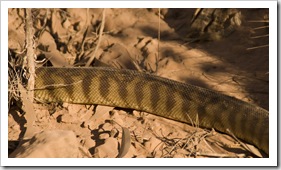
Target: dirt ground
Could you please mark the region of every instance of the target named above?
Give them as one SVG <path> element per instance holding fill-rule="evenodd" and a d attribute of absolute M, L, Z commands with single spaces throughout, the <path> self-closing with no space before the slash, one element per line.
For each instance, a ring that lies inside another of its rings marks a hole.
<path fill-rule="evenodd" d="M 242 23 L 233 33 L 218 40 L 201 39 L 194 41 L 190 41 L 186 38 L 195 9 L 161 9 L 159 18 L 158 9 L 106 9 L 102 37 L 100 35 L 102 24 L 103 9 L 35 9 L 32 14 L 35 33 L 34 40 L 37 59 L 37 66 L 83 66 L 94 55 L 95 59 L 92 65 L 97 66 L 104 65 L 122 69 L 132 69 L 146 72 L 170 79 L 214 90 L 256 105 L 268 110 L 269 106 L 269 75 L 268 24 L 266 20 L 268 13 L 268 9 L 240 9 L 242 16 Z M 244 149 L 234 138 L 210 129 L 203 129 L 196 126 L 184 124 L 135 110 L 96 105 L 88 106 L 63 103 L 50 105 L 34 103 L 36 118 L 33 126 L 34 138 L 38 145 L 34 150 L 32 157 L 58 157 L 59 152 L 64 157 L 121 157 L 131 158 L 170 157 L 174 158 L 199 157 L 256 157 Z M 9 61 L 16 67 L 20 67 L 25 53 L 25 17 L 23 9 L 9 9 Z M 15 150 L 19 140 L 23 137 L 26 125 L 26 119 L 21 109 L 14 101 L 9 110 L 9 153 Z M 124 127 L 129 130 L 130 143 L 126 145 L 130 150 L 123 156 L 121 143 L 129 135 L 122 131 Z M 29 140 L 18 154 L 28 156 L 26 148 L 33 144 Z M 40 144 L 39 140 L 53 142 L 46 146 Z M 73 151 L 71 147 L 79 148 Z M 55 144 L 57 148 L 51 149 Z"/>

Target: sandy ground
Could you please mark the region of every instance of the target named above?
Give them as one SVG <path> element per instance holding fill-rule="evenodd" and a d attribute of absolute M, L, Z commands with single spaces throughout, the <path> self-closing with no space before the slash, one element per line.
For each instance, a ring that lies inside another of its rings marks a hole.
<path fill-rule="evenodd" d="M 218 91 L 225 94 L 259 106 L 268 110 L 269 104 L 269 81 L 268 77 L 269 57 L 268 46 L 257 48 L 251 48 L 268 44 L 268 36 L 260 37 L 259 36 L 268 34 L 268 28 L 257 28 L 267 26 L 269 22 L 252 22 L 258 20 L 264 20 L 268 15 L 268 11 L 264 9 L 241 9 L 242 17 L 242 23 L 240 27 L 228 36 L 216 41 L 208 41 L 203 39 L 193 42 L 185 41 L 185 37 L 190 28 L 190 21 L 196 9 L 161 9 L 161 15 L 159 19 L 157 9 L 106 9 L 104 26 L 102 39 L 97 50 L 95 50 L 99 37 L 99 31 L 102 20 L 102 9 L 38 9 L 33 11 L 35 34 L 34 39 L 38 61 L 47 58 L 47 62 L 39 63 L 37 65 L 60 66 L 85 65 L 86 61 L 94 55 L 100 61 L 110 66 L 118 68 L 139 70 L 178 81 Z M 121 141 L 130 138 L 130 143 L 125 144 L 130 149 L 123 157 L 171 157 L 175 158 L 196 157 L 254 157 L 247 151 L 233 138 L 210 129 L 202 129 L 194 125 L 188 125 L 138 111 L 104 106 L 91 106 L 68 104 L 54 104 L 50 105 L 34 103 L 36 118 L 33 128 L 35 136 L 18 151 L 9 156 L 26 157 L 117 157 L 122 153 Z M 12 58 L 16 58 L 14 65 L 19 66 L 24 55 L 25 46 L 24 13 L 22 9 L 9 9 L 9 51 Z M 9 153 L 15 150 L 18 140 L 24 136 L 26 121 L 21 109 L 14 103 L 9 109 Z M 129 134 L 122 133 L 123 128 L 129 129 Z M 43 140 L 47 145 L 41 145 Z M 100 65 L 96 61 L 94 65 Z M 157 37 L 160 32 L 161 38 Z"/>

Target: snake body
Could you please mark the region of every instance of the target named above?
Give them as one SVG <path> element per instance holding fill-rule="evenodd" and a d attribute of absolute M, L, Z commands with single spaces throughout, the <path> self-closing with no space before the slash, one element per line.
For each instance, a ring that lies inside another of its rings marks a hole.
<path fill-rule="evenodd" d="M 198 115 L 199 121 L 199 126 L 207 128 L 213 128 L 221 132 L 229 134 L 229 131 L 239 138 L 255 146 L 269 155 L 269 115 L 268 111 L 259 107 L 220 93 L 199 87 L 136 71 L 121 69 L 115 69 L 102 67 L 90 68 L 67 68 L 41 67 L 36 70 L 36 74 L 35 89 L 34 93 L 37 100 L 43 102 L 64 102 L 82 104 L 98 104 L 138 110 L 143 111 L 177 121 L 188 123 L 195 121 Z"/>

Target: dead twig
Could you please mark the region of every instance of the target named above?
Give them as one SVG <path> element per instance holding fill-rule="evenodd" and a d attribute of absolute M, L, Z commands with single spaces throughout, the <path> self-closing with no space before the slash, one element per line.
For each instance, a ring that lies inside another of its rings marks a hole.
<path fill-rule="evenodd" d="M 27 100 L 23 97 L 24 93 L 20 93 L 23 101 L 23 109 L 25 112 L 25 116 L 27 123 L 26 127 L 26 131 L 24 135 L 24 139 L 30 138 L 33 135 L 32 128 L 35 119 L 35 115 L 32 103 L 33 103 L 34 93 L 35 92 L 31 89 L 34 89 L 35 83 L 35 58 L 36 56 L 34 51 L 35 45 L 33 40 L 34 32 L 33 24 L 32 13 L 30 8 L 26 9 L 25 8 L 26 16 L 26 44 L 27 50 L 25 63 L 23 63 L 23 67 L 27 67 L 29 77 L 27 87 Z M 19 82 L 19 88 L 21 84 Z"/>
<path fill-rule="evenodd" d="M 197 156 L 204 156 L 209 157 L 224 158 L 244 158 L 245 156 L 245 154 L 223 154 L 213 153 L 209 153 L 197 152 L 197 154 L 196 152 Z"/>

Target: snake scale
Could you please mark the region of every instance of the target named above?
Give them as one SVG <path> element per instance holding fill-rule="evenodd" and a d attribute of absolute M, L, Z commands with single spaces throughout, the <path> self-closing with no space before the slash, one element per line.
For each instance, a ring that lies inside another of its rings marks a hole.
<path fill-rule="evenodd" d="M 237 137 L 255 146 L 263 151 L 268 155 L 269 153 L 269 115 L 268 111 L 256 106 L 217 92 L 191 85 L 148 74 L 130 70 L 122 69 L 114 69 L 105 67 L 83 68 L 67 68 L 41 67 L 36 70 L 36 78 L 34 95 L 38 101 L 47 103 L 54 102 L 64 102 L 82 104 L 98 104 L 138 110 L 143 111 L 170 119 L 191 124 L 191 120 L 196 120 L 198 115 L 199 121 L 199 126 L 206 128 L 213 128 L 221 132 L 229 134 L 229 130 Z"/>

